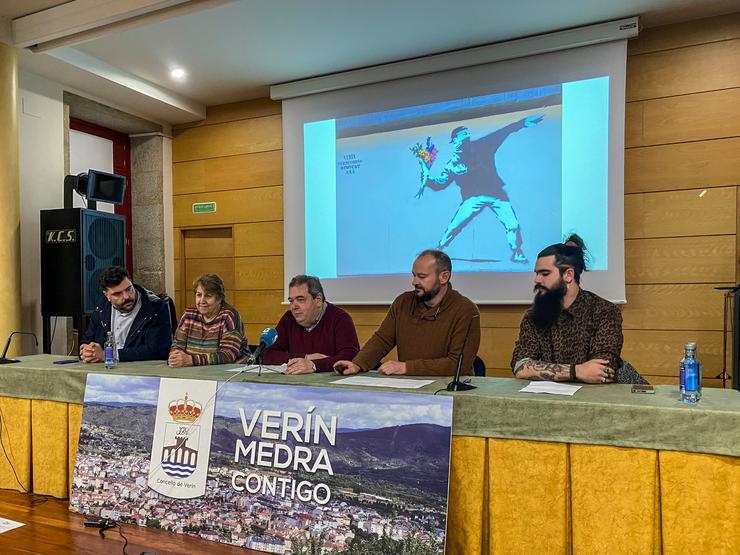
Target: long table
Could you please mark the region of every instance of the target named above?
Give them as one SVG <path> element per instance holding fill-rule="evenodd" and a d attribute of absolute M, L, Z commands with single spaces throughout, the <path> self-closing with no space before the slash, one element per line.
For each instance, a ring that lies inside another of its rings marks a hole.
<path fill-rule="evenodd" d="M 472 378 L 477 390 L 449 394 L 444 389 L 446 378 L 407 393 L 454 395 L 454 404 L 447 549 L 448 554 L 515 553 L 740 553 L 740 393 L 734 390 L 707 389 L 699 406 L 683 406 L 674 387 L 656 387 L 656 395 L 632 395 L 629 385 L 586 385 L 572 397 L 527 394 L 518 391 L 529 382 L 502 378 Z M 0 435 L 7 457 L 0 455 L 0 486 L 63 498 L 69 494 L 81 420 L 86 376 L 90 372 L 108 372 L 125 375 L 158 376 L 338 387 L 332 374 L 289 376 L 271 373 L 233 375 L 234 365 L 169 370 L 163 362 L 126 363 L 109 372 L 100 365 L 53 365 L 62 356 L 32 355 L 15 364 L 0 367 Z"/>

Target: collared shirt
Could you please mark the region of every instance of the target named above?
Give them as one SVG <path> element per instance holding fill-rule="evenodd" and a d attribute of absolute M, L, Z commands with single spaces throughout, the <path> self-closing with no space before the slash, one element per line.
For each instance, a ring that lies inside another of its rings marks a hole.
<path fill-rule="evenodd" d="M 552 363 L 565 364 L 580 364 L 592 359 L 608 359 L 610 367 L 616 370 L 622 366 L 620 355 L 623 342 L 621 312 L 616 305 L 588 291 L 581 289 L 571 305 L 562 311 L 556 323 L 551 327 L 544 329 L 537 329 L 528 311 L 524 316 L 520 325 L 519 337 L 516 343 L 511 362 L 512 370 L 525 358 Z"/>
<path fill-rule="evenodd" d="M 121 312 L 112 305 L 111 316 L 111 327 L 113 331 L 117 349 L 121 349 L 125 347 L 126 340 L 133 323 L 141 307 L 142 303 L 141 295 L 137 292 L 137 300 L 132 310 L 128 312 Z"/>
<path fill-rule="evenodd" d="M 314 322 L 308 327 L 305 329 L 309 332 L 310 332 L 316 328 L 320 322 L 326 311 L 327 306 L 327 302 L 325 300 L 322 304 L 322 307 L 318 316 Z"/>

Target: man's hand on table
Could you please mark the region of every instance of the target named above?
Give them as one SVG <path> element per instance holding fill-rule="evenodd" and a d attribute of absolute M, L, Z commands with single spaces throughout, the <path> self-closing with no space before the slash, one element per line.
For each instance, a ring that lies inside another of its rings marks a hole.
<path fill-rule="evenodd" d="M 92 342 L 80 346 L 79 352 L 81 361 L 85 363 L 93 363 L 104 362 L 104 351 L 102 346 L 98 343 Z"/>
<path fill-rule="evenodd" d="M 592 384 L 605 383 L 612 383 L 615 379 L 615 371 L 609 367 L 609 361 L 605 359 L 593 359 L 581 364 L 576 365 L 576 376 L 579 381 Z"/>
<path fill-rule="evenodd" d="M 351 361 L 341 360 L 336 362 L 333 366 L 334 370 L 341 375 L 346 375 L 344 376 L 353 375 L 359 373 L 362 369 L 356 364 Z"/>
<path fill-rule="evenodd" d="M 384 363 L 379 367 L 379 371 L 381 374 L 392 375 L 402 375 L 407 373 L 406 362 L 395 361 L 391 360 Z"/>
<path fill-rule="evenodd" d="M 293 358 L 288 361 L 286 373 L 289 374 L 304 374 L 316 372 L 316 367 L 312 360 L 307 356 L 300 358 Z"/>

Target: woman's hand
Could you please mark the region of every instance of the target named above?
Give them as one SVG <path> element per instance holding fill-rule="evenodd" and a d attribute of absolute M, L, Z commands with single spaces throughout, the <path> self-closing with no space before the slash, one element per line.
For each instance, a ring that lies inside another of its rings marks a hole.
<path fill-rule="evenodd" d="M 192 357 L 188 354 L 178 349 L 171 349 L 167 362 L 169 367 L 175 368 L 192 366 Z"/>

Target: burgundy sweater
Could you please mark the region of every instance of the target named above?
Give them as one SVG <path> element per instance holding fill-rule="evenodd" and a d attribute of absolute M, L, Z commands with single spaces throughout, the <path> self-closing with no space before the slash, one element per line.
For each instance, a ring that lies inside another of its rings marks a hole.
<path fill-rule="evenodd" d="M 359 351 L 359 344 L 353 321 L 348 313 L 332 304 L 327 303 L 325 312 L 317 326 L 310 332 L 298 324 L 289 310 L 281 318 L 277 325 L 278 338 L 274 344 L 265 350 L 262 356 L 262 363 L 275 365 L 287 363 L 289 359 L 304 357 L 308 354 L 316 353 L 327 354 L 327 358 L 314 360 L 318 372 L 331 371 L 334 363 L 340 360 L 352 360 Z"/>

